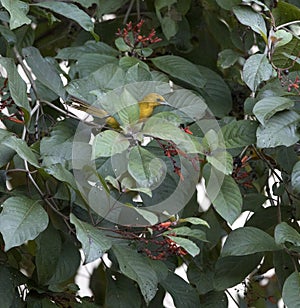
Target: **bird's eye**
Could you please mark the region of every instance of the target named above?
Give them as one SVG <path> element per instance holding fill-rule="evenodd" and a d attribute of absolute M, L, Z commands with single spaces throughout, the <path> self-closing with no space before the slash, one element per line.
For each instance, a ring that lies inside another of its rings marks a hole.
<path fill-rule="evenodd" d="M 157 98 L 156 100 L 157 102 L 161 102 L 164 101 L 160 98 Z"/>

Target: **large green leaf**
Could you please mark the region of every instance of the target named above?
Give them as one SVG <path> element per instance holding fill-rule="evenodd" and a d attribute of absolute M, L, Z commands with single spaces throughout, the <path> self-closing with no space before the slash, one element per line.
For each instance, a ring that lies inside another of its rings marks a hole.
<path fill-rule="evenodd" d="M 226 240 L 221 253 L 222 257 L 231 256 L 240 256 L 252 254 L 259 252 L 274 251 L 282 249 L 280 246 L 277 246 L 274 240 L 270 235 L 263 231 L 257 228 L 253 227 L 242 227 L 232 231 L 228 236 Z"/>
<path fill-rule="evenodd" d="M 164 180 L 166 173 L 166 167 L 163 161 L 157 157 L 147 150 L 140 146 L 136 146 L 131 149 L 129 156 L 128 170 L 131 175 L 137 182 L 141 187 L 153 187 L 158 185 Z"/>
<path fill-rule="evenodd" d="M 293 168 L 291 176 L 291 182 L 293 190 L 296 194 L 300 194 L 300 162 L 298 161 L 293 167 Z"/>
<path fill-rule="evenodd" d="M 73 20 L 78 23 L 81 27 L 87 31 L 93 31 L 94 27 L 94 25 L 89 15 L 75 5 L 74 4 L 57 1 L 51 1 L 47 2 L 41 2 L 36 4 L 32 4 L 35 5 L 48 9 L 56 13 Z"/>
<path fill-rule="evenodd" d="M 172 296 L 174 303 L 175 304 L 177 308 L 184 308 L 191 307 L 189 308 L 196 307 L 200 307 L 199 297 L 196 290 L 189 284 L 183 279 L 177 275 L 171 272 L 169 272 L 167 278 L 162 281 L 160 281 L 160 283 L 165 290 Z"/>
<path fill-rule="evenodd" d="M 282 145 L 286 146 L 290 146 L 294 144 L 298 141 L 300 136 L 297 130 L 299 123 L 300 119 L 300 115 L 294 111 L 284 111 L 274 115 L 264 126 L 259 126 L 257 130 L 257 146 L 261 148 L 269 148 L 278 146 Z"/>
<path fill-rule="evenodd" d="M 71 223 L 75 225 L 76 231 L 76 235 L 79 241 L 81 242 L 84 254 L 85 254 L 85 264 L 89 263 L 97 259 L 101 258 L 106 251 L 112 246 L 111 242 L 105 235 L 102 231 L 93 226 L 78 219 L 75 215 L 71 214 L 70 219 Z"/>
<path fill-rule="evenodd" d="M 270 79 L 273 73 L 273 69 L 266 56 L 267 55 L 261 54 L 256 54 L 251 56 L 250 56 L 245 63 L 243 69 L 243 80 L 252 91 L 255 92 L 262 81 L 266 81 Z"/>
<path fill-rule="evenodd" d="M 206 156 L 207 160 L 212 166 L 226 175 L 228 175 L 232 173 L 233 165 L 233 159 L 231 155 L 226 151 L 219 150 L 217 151 L 212 153 Z"/>
<path fill-rule="evenodd" d="M 251 27 L 252 30 L 257 33 L 261 35 L 265 38 L 267 37 L 267 32 L 266 25 L 264 19 L 260 13 L 253 11 L 251 7 L 245 6 L 237 6 L 233 8 L 233 11 L 238 20 L 244 25 Z"/>
<path fill-rule="evenodd" d="M 27 63 L 38 80 L 55 93 L 65 99 L 65 92 L 63 84 L 61 79 L 55 67 L 51 63 L 41 56 L 40 51 L 36 48 L 31 46 L 23 49 L 22 52 L 25 59 Z"/>
<path fill-rule="evenodd" d="M 55 291 L 60 287 L 59 285 L 63 283 L 67 283 L 70 278 L 74 277 L 77 271 L 80 264 L 80 254 L 78 249 L 73 242 L 68 240 L 63 243 L 59 259 L 55 270 L 51 278 L 48 282 L 50 286 L 49 289 Z"/>
<path fill-rule="evenodd" d="M 26 111 L 30 112 L 31 109 L 29 103 L 27 95 L 27 90 L 26 85 L 24 81 L 20 76 L 14 63 L 13 59 L 1 57 L 0 60 L 0 64 L 6 69 L 7 73 L 9 90 L 12 98 L 16 104 L 18 106 L 25 109 Z"/>
<path fill-rule="evenodd" d="M 95 159 L 99 157 L 107 157 L 115 155 L 113 154 L 121 153 L 127 149 L 130 145 L 130 143 L 126 137 L 117 132 L 109 130 L 108 130 L 96 135 L 96 136 L 93 142 L 92 149 L 92 155 L 93 159 Z"/>
<path fill-rule="evenodd" d="M 29 5 L 26 3 L 22 1 L 16 0 L 12 1 L 8 0 L 1 0 L 1 3 L 5 9 L 9 12 L 10 16 L 10 29 L 14 29 L 19 27 L 25 24 L 31 24 L 31 20 L 25 15 L 28 13 L 29 9 Z"/>
<path fill-rule="evenodd" d="M 198 70 L 202 75 L 204 79 L 205 77 L 206 82 L 203 88 L 197 88 L 198 92 L 202 95 L 205 101 L 213 115 L 217 117 L 222 117 L 226 115 L 231 111 L 232 107 L 232 99 L 230 89 L 221 76 L 212 70 L 206 67 L 202 66 L 197 66 Z"/>
<path fill-rule="evenodd" d="M 230 10 L 235 6 L 241 3 L 243 1 L 241 0 L 229 0 L 225 1 L 221 0 L 216 0 L 217 4 L 222 8 L 226 10 Z"/>
<path fill-rule="evenodd" d="M 8 268 L 2 265 L 0 265 L 0 287 L 1 305 L 4 307 L 12 307 L 12 305 L 15 295 L 15 286 L 13 283 L 12 279 L 11 274 Z"/>
<path fill-rule="evenodd" d="M 23 159 L 27 161 L 32 165 L 38 168 L 39 168 L 39 164 L 36 158 L 36 157 L 25 141 L 14 136 L 13 136 L 6 138 L 2 143 L 2 144 L 11 149 L 16 151 L 17 154 Z"/>
<path fill-rule="evenodd" d="M 291 99 L 283 97 L 267 97 L 258 101 L 255 105 L 253 109 L 253 112 L 256 117 L 262 125 L 265 125 L 268 120 L 276 113 L 283 110 L 288 109 L 289 109 L 294 106 L 294 102 Z"/>
<path fill-rule="evenodd" d="M 72 173 L 66 169 L 60 164 L 54 164 L 45 168 L 45 171 L 60 181 L 66 183 L 75 190 L 77 190 L 77 187 L 76 182 Z"/>
<path fill-rule="evenodd" d="M 2 205 L 3 209 L 0 215 L 0 231 L 2 234 L 5 244 L 5 251 L 9 250 L 10 248 L 18 246 L 24 243 L 37 237 L 39 233 L 46 229 L 48 222 L 48 216 L 46 212 L 43 208 L 39 203 L 40 200 L 36 200 L 30 199 L 27 197 L 24 196 L 20 197 L 11 197 L 6 200 Z"/>
<path fill-rule="evenodd" d="M 214 286 L 216 290 L 224 290 L 228 288 L 232 287 L 243 281 L 259 264 L 263 256 L 260 252 L 255 254 L 248 255 L 242 256 L 230 256 L 218 259 L 215 266 Z"/>
<path fill-rule="evenodd" d="M 172 92 L 168 95 L 167 100 L 172 107 L 176 109 L 171 112 L 178 114 L 183 121 L 188 123 L 196 120 L 200 120 L 205 114 L 207 110 L 207 106 L 203 98 L 189 90 L 180 88 Z M 170 107 L 164 107 L 169 110 Z"/>
<path fill-rule="evenodd" d="M 215 291 L 211 291 L 204 295 L 201 299 L 201 308 L 211 308 L 215 307 L 222 308 L 228 308 L 228 299 L 225 293 L 226 292 Z"/>
<path fill-rule="evenodd" d="M 216 211 L 228 222 L 232 224 L 238 217 L 241 213 L 242 205 L 242 197 L 238 186 L 232 177 L 227 175 L 222 174 L 219 170 L 211 169 L 210 175 L 208 178 L 207 172 L 204 173 L 205 181 L 210 184 L 206 188 L 208 196 L 213 204 Z"/>
<path fill-rule="evenodd" d="M 87 41 L 83 45 L 71 47 L 67 47 L 62 49 L 57 52 L 56 58 L 61 59 L 70 59 L 77 60 L 84 55 L 89 53 L 98 54 L 102 54 L 109 55 L 118 56 L 118 51 L 103 42 Z"/>
<path fill-rule="evenodd" d="M 52 276 L 56 268 L 61 252 L 62 241 L 59 233 L 50 223 L 48 228 L 41 233 L 39 235 L 35 240 L 36 246 L 36 253 L 35 257 L 36 263 L 36 267 L 39 284 L 44 285 L 47 283 Z"/>
<path fill-rule="evenodd" d="M 247 120 L 242 120 L 238 121 L 233 121 L 226 125 L 221 128 L 221 132 L 225 143 L 226 148 L 236 148 L 243 147 L 256 143 L 256 135 L 257 123 L 253 121 Z"/>
<path fill-rule="evenodd" d="M 137 282 L 139 286 L 144 298 L 146 303 L 149 303 L 154 297 L 157 291 L 158 278 L 156 272 L 152 268 L 149 263 L 147 259 L 133 250 L 129 248 L 118 245 L 113 245 L 113 251 L 118 261 L 121 272 L 126 276 L 133 280 Z"/>
<path fill-rule="evenodd" d="M 169 56 L 165 56 L 157 57 L 152 59 L 153 64 L 159 69 L 175 78 L 180 80 L 193 86 L 197 88 L 203 88 L 206 82 L 206 80 L 201 73 L 194 64 L 183 58 L 176 56 L 171 56 L 167 55 Z"/>
<path fill-rule="evenodd" d="M 282 295 L 283 300 L 285 305 L 289 308 L 299 308 L 300 306 L 300 276 L 299 272 L 294 272 L 287 278 L 283 286 Z"/>
<path fill-rule="evenodd" d="M 278 244 L 283 244 L 286 242 L 288 242 L 294 245 L 295 246 L 300 246 L 300 234 L 295 229 L 290 226 L 285 222 L 282 222 L 276 226 L 274 233 L 275 241 Z"/>
<path fill-rule="evenodd" d="M 170 121 L 166 118 L 162 117 L 158 115 L 154 115 L 147 120 L 142 130 L 142 132 L 145 136 L 149 136 L 165 140 L 169 140 L 174 142 L 178 148 L 187 153 L 201 153 L 202 149 L 198 139 L 193 136 L 187 134 L 177 127 Z"/>
<path fill-rule="evenodd" d="M 17 38 L 13 31 L 4 26 L 0 25 L 0 32 L 1 34 L 5 39 L 9 45 L 13 45 L 16 44 L 17 40 Z"/>
<path fill-rule="evenodd" d="M 138 289 L 134 281 L 119 273 L 112 272 L 111 274 L 109 270 L 106 276 L 107 281 L 107 285 L 105 297 L 105 307 L 110 308 L 136 308 L 141 307 L 142 298 Z"/>

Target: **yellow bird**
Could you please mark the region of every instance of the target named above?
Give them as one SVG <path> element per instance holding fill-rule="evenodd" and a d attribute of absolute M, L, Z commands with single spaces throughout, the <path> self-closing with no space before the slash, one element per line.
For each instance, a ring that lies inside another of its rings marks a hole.
<path fill-rule="evenodd" d="M 156 93 L 148 93 L 142 100 L 138 102 L 139 108 L 139 120 L 143 120 L 151 116 L 154 110 L 154 108 L 160 105 L 169 105 L 162 96 Z M 90 106 L 84 103 L 73 98 L 71 99 L 79 104 L 79 106 L 73 106 L 76 108 L 82 110 L 83 108 L 88 109 L 88 113 L 90 113 L 95 116 L 99 118 L 103 118 L 107 119 L 105 121 L 106 125 L 112 128 L 119 128 L 120 125 L 116 119 L 108 114 L 106 111 L 99 108 L 93 107 L 95 106 Z"/>

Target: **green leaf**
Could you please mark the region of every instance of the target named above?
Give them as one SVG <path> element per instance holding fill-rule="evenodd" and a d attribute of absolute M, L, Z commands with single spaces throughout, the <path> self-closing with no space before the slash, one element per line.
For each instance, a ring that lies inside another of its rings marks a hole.
<path fill-rule="evenodd" d="M 12 304 L 14 300 L 15 294 L 15 286 L 13 283 L 11 275 L 8 268 L 2 265 L 0 265 L 0 295 L 2 299 L 1 300 L 1 305 L 3 305 L 3 307 L 12 307 Z"/>
<path fill-rule="evenodd" d="M 291 178 L 291 182 L 294 193 L 299 194 L 300 194 L 300 162 L 298 161 L 294 166 L 292 171 Z"/>
<path fill-rule="evenodd" d="M 215 307 L 222 308 L 228 308 L 229 306 L 228 299 L 225 293 L 224 292 L 214 291 L 210 291 L 201 298 L 201 308 L 211 308 Z"/>
<path fill-rule="evenodd" d="M 174 125 L 174 124 L 159 116 L 154 115 L 147 120 L 143 128 L 142 132 L 144 135 L 162 139 L 167 140 L 173 141 L 181 150 L 187 153 L 201 153 L 202 149 L 200 144 L 198 140 L 191 136 L 185 133 L 180 129 Z"/>
<path fill-rule="evenodd" d="M 131 149 L 129 156 L 128 169 L 130 174 L 137 182 L 141 187 L 157 187 L 164 180 L 166 173 L 166 167 L 163 161 L 157 157 L 147 150 L 140 146 L 136 146 Z"/>
<path fill-rule="evenodd" d="M 209 179 L 208 179 L 206 174 L 204 174 L 206 182 L 210 184 L 206 188 L 208 196 L 213 204 L 216 211 L 228 222 L 232 224 L 238 217 L 241 213 L 242 205 L 242 197 L 238 186 L 232 177 L 227 175 L 224 176 L 221 172 L 211 168 L 211 173 Z"/>
<path fill-rule="evenodd" d="M 207 160 L 212 166 L 226 175 L 228 175 L 232 173 L 233 167 L 233 159 L 231 155 L 228 152 L 221 149 L 217 149 L 217 150 L 207 154 L 206 158 Z"/>
<path fill-rule="evenodd" d="M 284 111 L 274 115 L 264 126 L 259 126 L 257 130 L 257 146 L 261 148 L 269 148 L 278 146 L 282 145 L 286 146 L 290 146 L 296 143 L 299 139 L 299 134 L 297 130 L 299 123 L 300 119 L 300 115 L 294 111 Z"/>
<path fill-rule="evenodd" d="M 66 169 L 60 164 L 53 164 L 45 168 L 45 171 L 60 181 L 68 184 L 75 190 L 77 190 L 77 187 L 76 182 L 72 173 Z"/>
<path fill-rule="evenodd" d="M 228 114 L 232 109 L 232 99 L 230 90 L 228 86 L 222 77 L 218 74 L 212 70 L 206 67 L 197 65 L 199 71 L 202 75 L 206 82 L 203 88 L 198 87 L 197 90 L 205 100 L 206 103 L 215 117 L 222 117 Z"/>
<path fill-rule="evenodd" d="M 171 272 L 169 272 L 167 278 L 162 281 L 160 281 L 160 283 L 165 290 L 171 295 L 174 301 L 175 306 L 178 308 L 196 307 L 200 307 L 199 296 L 194 288 L 188 283 L 183 279 L 177 275 Z"/>
<path fill-rule="evenodd" d="M 39 233 L 46 229 L 48 222 L 48 216 L 46 212 L 41 205 L 38 204 L 40 200 L 36 200 L 30 199 L 27 197 L 24 196 L 20 197 L 11 197 L 6 200 L 2 205 L 3 209 L 0 215 L 0 231 L 2 234 L 5 244 L 5 251 L 8 251 L 10 248 L 18 246 L 24 243 L 37 237 Z"/>
<path fill-rule="evenodd" d="M 16 44 L 17 40 L 17 38 L 14 32 L 7 28 L 7 27 L 0 25 L 0 32 L 1 34 L 5 39 L 9 45 L 13 45 Z"/>
<path fill-rule="evenodd" d="M 300 306 L 300 276 L 299 272 L 294 272 L 287 278 L 283 286 L 282 295 L 283 300 L 285 305 L 290 308 L 299 308 Z"/>
<path fill-rule="evenodd" d="M 263 231 L 257 228 L 253 227 L 242 227 L 232 231 L 228 236 L 226 240 L 221 253 L 222 257 L 231 256 L 240 256 L 253 254 L 258 252 L 275 251 L 280 250 L 282 247 L 277 246 L 274 240 L 270 235 Z"/>
<path fill-rule="evenodd" d="M 268 120 L 276 113 L 283 110 L 288 109 L 289 109 L 294 106 L 294 102 L 291 99 L 282 97 L 267 97 L 258 101 L 255 105 L 253 109 L 253 112 L 256 117 L 262 125 L 265 125 Z"/>
<path fill-rule="evenodd" d="M 50 64 L 51 63 L 41 56 L 40 52 L 37 48 L 30 46 L 22 50 L 23 55 L 27 63 L 38 80 L 47 87 L 62 98 L 65 98 L 65 92 L 63 84 L 61 79 L 59 75 L 54 66 Z"/>
<path fill-rule="evenodd" d="M 238 121 L 233 121 L 226 125 L 221 128 L 221 132 L 225 143 L 225 146 L 227 149 L 243 147 L 256 143 L 256 137 L 257 123 L 253 121 L 247 120 L 242 120 Z"/>
<path fill-rule="evenodd" d="M 9 12 L 10 16 L 10 22 L 9 20 L 11 30 L 15 29 L 25 24 L 31 24 L 31 20 L 26 16 L 27 12 L 28 14 L 29 8 L 28 4 L 22 1 L 16 0 L 13 1 L 9 0 L 1 0 L 1 2 L 4 8 Z"/>
<path fill-rule="evenodd" d="M 13 59 L 1 57 L 0 60 L 0 64 L 6 69 L 8 78 L 8 84 L 11 96 L 18 107 L 24 108 L 29 114 L 31 109 L 30 107 L 27 95 L 27 89 L 26 84 L 22 78 L 20 76 L 14 63 Z"/>
<path fill-rule="evenodd" d="M 50 223 L 48 228 L 41 233 L 39 235 L 35 240 L 36 244 L 36 253 L 35 257 L 36 263 L 36 267 L 39 284 L 44 285 L 47 283 L 52 276 L 56 268 L 61 252 L 62 241 L 59 233 Z"/>
<path fill-rule="evenodd" d="M 175 90 L 167 99 L 168 102 L 175 110 L 171 112 L 178 114 L 183 121 L 188 123 L 203 118 L 203 117 L 207 111 L 207 106 L 203 98 L 189 90 L 180 88 Z"/>
<path fill-rule="evenodd" d="M 276 48 L 283 46 L 289 43 L 293 38 L 293 34 L 283 29 L 280 29 L 274 33 L 274 38 L 276 38 L 275 47 Z"/>
<path fill-rule="evenodd" d="M 169 238 L 178 245 L 184 249 L 193 257 L 194 257 L 200 253 L 200 249 L 199 248 L 195 243 L 188 239 L 183 238 L 174 236 L 166 236 Z"/>
<path fill-rule="evenodd" d="M 295 229 L 290 226 L 285 222 L 281 222 L 283 223 L 278 224 L 275 229 L 274 234 L 276 244 L 281 245 L 279 244 L 283 244 L 286 242 L 288 242 L 294 245 L 295 246 L 300 246 L 300 234 Z"/>
<path fill-rule="evenodd" d="M 18 155 L 23 159 L 27 161 L 32 165 L 38 168 L 39 168 L 39 164 L 36 158 L 36 157 L 25 141 L 21 139 L 14 137 L 16 136 L 12 136 L 7 138 L 1 143 L 4 145 L 13 150 L 15 150 Z"/>
<path fill-rule="evenodd" d="M 169 16 L 165 16 L 160 20 L 163 33 L 165 36 L 167 40 L 169 40 L 174 36 L 175 36 L 178 30 L 178 25 L 176 21 Z"/>
<path fill-rule="evenodd" d="M 181 236 L 186 236 L 198 239 L 202 241 L 207 241 L 206 239 L 206 235 L 204 231 L 197 229 L 192 229 L 188 227 L 182 226 L 184 227 L 179 227 L 175 228 L 170 231 L 168 231 L 164 232 L 164 235 L 169 236 L 174 236 L 172 235 Z"/>
<path fill-rule="evenodd" d="M 185 59 L 178 56 L 171 56 L 162 56 L 151 59 L 154 65 L 159 69 L 175 78 L 181 80 L 198 88 L 203 88 L 206 82 L 205 78 L 203 76 L 194 64 Z"/>
<path fill-rule="evenodd" d="M 298 54 L 300 46 L 300 43 L 298 38 L 297 37 L 293 37 L 293 38 L 289 43 L 279 47 L 275 49 L 274 53 L 272 56 L 272 61 L 276 67 L 284 69 L 288 67 L 292 67 L 291 70 L 295 70 L 295 69 L 299 68 L 299 65 L 295 64 L 295 60 L 298 64 Z"/>
<path fill-rule="evenodd" d="M 141 307 L 142 303 L 142 299 L 139 290 L 138 290 L 134 281 L 121 274 L 116 272 L 110 273 L 109 270 L 106 276 L 107 284 L 105 298 L 105 307 L 110 308 L 134 308 Z"/>
<path fill-rule="evenodd" d="M 137 282 L 139 286 L 144 299 L 147 304 L 153 299 L 157 291 L 158 278 L 155 271 L 153 269 L 149 264 L 148 260 L 130 248 L 114 245 L 113 247 L 113 251 L 118 261 L 121 272 L 126 276 L 133 280 Z"/>
<path fill-rule="evenodd" d="M 204 220 L 197 217 L 188 217 L 186 218 L 182 218 L 181 217 L 180 222 L 188 222 L 194 225 L 203 225 L 209 228 L 209 224 Z"/>
<path fill-rule="evenodd" d="M 85 260 L 84 264 L 90 263 L 97 259 L 101 258 L 105 252 L 111 248 L 111 242 L 105 235 L 102 231 L 93 226 L 78 219 L 75 215 L 71 214 L 70 217 L 70 222 L 75 225 L 76 231 L 76 235 L 79 241 L 81 242 L 84 254 L 85 254 Z"/>
<path fill-rule="evenodd" d="M 106 55 L 115 56 L 117 57 L 119 53 L 118 52 L 117 50 L 108 45 L 103 42 L 90 41 L 86 41 L 83 45 L 71 47 L 67 47 L 59 50 L 56 56 L 56 58 L 61 59 L 65 59 L 69 60 L 70 59 L 77 60 L 83 56 L 87 54 L 97 54 L 101 55 L 102 54 Z"/>
<path fill-rule="evenodd" d="M 259 253 L 255 254 L 241 256 L 230 256 L 218 259 L 215 266 L 214 286 L 216 290 L 225 290 L 238 284 L 244 280 L 259 264 L 262 259 L 263 255 L 263 254 Z"/>
<path fill-rule="evenodd" d="M 267 34 L 266 24 L 265 23 L 264 19 L 260 13 L 256 12 L 253 11 L 250 7 L 242 6 L 237 6 L 233 8 L 233 12 L 241 24 L 251 27 L 252 30 L 257 33 L 266 38 Z"/>
<path fill-rule="evenodd" d="M 63 283 L 68 283 L 69 279 L 74 277 L 77 271 L 80 264 L 80 254 L 77 248 L 73 242 L 68 240 L 63 243 L 59 259 L 55 270 L 50 280 L 48 281 L 49 285 L 49 289 L 54 291 L 61 290 L 59 285 Z"/>
<path fill-rule="evenodd" d="M 130 145 L 130 144 L 127 138 L 120 134 L 114 131 L 108 130 L 96 135 L 92 147 L 92 155 L 93 159 L 95 159 L 99 157 L 107 157 L 115 155 L 113 154 L 121 153 L 127 149 Z"/>
<path fill-rule="evenodd" d="M 48 9 L 54 12 L 77 22 L 81 27 L 87 31 L 93 31 L 94 29 L 94 25 L 89 15 L 82 10 L 77 7 L 76 5 L 68 3 L 55 1 L 51 1 L 47 2 L 48 1 L 39 3 L 35 4 L 32 5 L 34 5 Z"/>
<path fill-rule="evenodd" d="M 216 0 L 217 4 L 222 8 L 226 10 L 230 10 L 235 6 L 241 3 L 243 1 L 241 0 L 229 0 L 225 1 L 223 0 Z"/>
<path fill-rule="evenodd" d="M 276 25 L 278 25 L 286 23 L 300 19 L 300 8 L 290 3 L 287 3 L 283 1 L 278 1 L 278 2 L 275 8 L 273 8 L 272 13 L 274 16 L 276 23 Z M 297 4 L 297 1 L 293 1 L 296 2 Z"/>
<path fill-rule="evenodd" d="M 251 56 L 250 56 L 245 63 L 243 69 L 243 80 L 252 91 L 255 92 L 262 81 L 266 81 L 270 79 L 273 73 L 273 69 L 266 56 L 267 55 L 261 54 L 256 54 Z"/>
<path fill-rule="evenodd" d="M 222 68 L 222 69 L 226 69 L 234 65 L 238 60 L 240 56 L 240 54 L 231 49 L 224 49 L 226 50 L 222 50 L 218 55 L 218 66 Z M 237 0 L 239 1 L 241 0 Z"/>

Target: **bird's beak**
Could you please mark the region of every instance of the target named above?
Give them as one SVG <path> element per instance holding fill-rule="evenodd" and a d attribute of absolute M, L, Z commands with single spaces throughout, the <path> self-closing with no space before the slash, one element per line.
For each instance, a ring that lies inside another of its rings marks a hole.
<path fill-rule="evenodd" d="M 160 101 L 160 105 L 172 106 L 166 101 L 162 101 L 161 103 Z"/>

